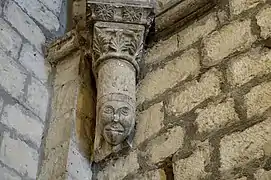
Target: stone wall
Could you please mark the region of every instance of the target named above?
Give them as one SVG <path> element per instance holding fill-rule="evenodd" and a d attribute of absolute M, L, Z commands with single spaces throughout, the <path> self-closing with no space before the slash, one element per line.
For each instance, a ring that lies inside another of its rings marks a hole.
<path fill-rule="evenodd" d="M 217 5 L 192 22 L 187 23 L 185 27 L 175 29 L 175 33 L 169 34 L 167 39 L 162 38 L 146 51 L 145 58 L 145 68 L 137 90 L 138 115 L 133 150 L 121 153 L 115 158 L 106 159 L 93 168 L 97 180 L 107 179 L 114 180 L 128 179 L 179 180 L 215 179 L 266 180 L 271 178 L 271 92 L 271 51 L 270 47 L 271 27 L 271 3 L 267 0 L 228 0 L 226 1 L 216 1 Z M 157 2 L 161 5 L 166 4 L 167 2 Z"/>
<path fill-rule="evenodd" d="M 7 180 L 36 179 L 36 175 L 40 168 L 41 159 L 43 156 L 43 152 L 42 148 L 44 144 L 42 140 L 46 134 L 47 120 L 50 113 L 48 110 L 50 105 L 52 70 L 50 65 L 44 60 L 43 51 L 43 45 L 54 37 L 64 34 L 66 19 L 65 1 L 59 0 L 0 0 L 0 180 Z"/>

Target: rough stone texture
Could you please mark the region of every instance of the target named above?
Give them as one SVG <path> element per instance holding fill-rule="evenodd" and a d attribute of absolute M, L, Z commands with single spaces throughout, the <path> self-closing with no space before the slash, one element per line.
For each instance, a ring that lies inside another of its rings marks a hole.
<path fill-rule="evenodd" d="M 247 180 L 247 177 L 240 177 L 242 178 L 235 179 L 238 180 Z"/>
<path fill-rule="evenodd" d="M 44 82 L 47 82 L 47 80 L 49 73 L 49 65 L 47 64 L 46 63 L 42 55 L 35 49 L 29 44 L 27 43 L 23 45 L 19 60 L 22 64 L 22 65 L 26 67 L 28 71 L 33 72 L 36 77 Z"/>
<path fill-rule="evenodd" d="M 152 106 L 148 109 L 139 114 L 138 117 L 135 137 L 134 138 L 135 144 L 137 145 L 141 143 L 145 140 L 158 132 L 163 126 L 164 114 L 163 107 L 163 103 L 159 103 Z"/>
<path fill-rule="evenodd" d="M 21 180 L 22 178 L 17 175 L 6 168 L 0 165 L 0 179 L 5 180 Z"/>
<path fill-rule="evenodd" d="M 179 160 L 179 161 L 173 163 L 173 169 L 174 179 L 179 180 L 189 179 L 192 180 L 197 180 L 203 178 L 209 173 L 205 172 L 205 167 L 210 161 L 210 149 L 208 141 L 206 141 L 206 142 L 198 144 L 196 149 L 192 155 L 187 158 Z"/>
<path fill-rule="evenodd" d="M 230 135 L 224 137 L 221 141 L 220 154 L 221 152 L 221 170 L 223 171 L 231 169 L 235 167 L 239 167 L 246 164 L 251 160 L 260 158 L 264 156 L 264 152 L 263 148 L 266 143 L 271 140 L 271 128 L 270 124 L 271 120 L 270 118 L 263 122 L 253 126 L 247 129 L 242 132 L 237 132 Z"/>
<path fill-rule="evenodd" d="M 142 175 L 136 175 L 138 176 L 132 179 L 134 180 L 166 180 L 166 175 L 164 170 L 163 169 L 159 169 L 157 170 L 153 170 L 146 173 Z"/>
<path fill-rule="evenodd" d="M 209 132 L 221 129 L 221 128 L 229 126 L 233 124 L 234 122 L 239 121 L 238 115 L 236 113 L 234 107 L 234 101 L 233 99 L 229 99 L 225 102 L 221 103 L 217 105 L 213 104 L 208 105 L 205 109 L 201 109 L 197 110 L 198 116 L 196 120 L 196 123 L 198 127 L 198 130 L 200 133 L 205 132 L 209 133 Z"/>
<path fill-rule="evenodd" d="M 23 93 L 22 91 L 24 87 L 24 82 L 26 78 L 26 75 L 20 67 L 0 49 L 0 78 L 0 83 L 3 88 L 14 97 L 18 97 L 22 95 Z"/>
<path fill-rule="evenodd" d="M 101 179 L 119 180 L 123 178 L 130 173 L 136 172 L 136 171 L 139 167 L 139 165 L 137 161 L 137 156 L 136 152 L 131 152 L 127 157 L 123 158 L 119 158 L 116 162 L 112 162 L 107 166 L 106 166 L 104 170 L 100 171 L 97 176 L 97 178 L 103 180 Z"/>
<path fill-rule="evenodd" d="M 3 12 L 4 10 L 4 18 L 11 23 L 11 25 L 17 29 L 23 36 L 38 48 L 38 50 L 41 50 L 41 43 L 42 45 L 45 41 L 45 37 L 42 32 L 41 30 L 30 17 L 25 14 L 15 3 L 9 0 L 9 1 L 6 2 Z"/>
<path fill-rule="evenodd" d="M 148 63 L 157 63 L 163 60 L 169 56 L 173 55 L 177 50 L 178 52 L 178 39 L 177 35 L 174 35 L 167 39 L 162 41 L 160 41 L 153 47 L 148 50 L 144 58 L 147 64 Z"/>
<path fill-rule="evenodd" d="M 167 63 L 167 65 L 161 69 L 159 69 L 148 74 L 140 84 L 139 87 L 138 91 L 137 98 L 138 103 L 142 103 L 146 100 L 150 100 L 154 98 L 158 95 L 163 93 L 169 88 L 170 88 L 174 87 L 177 83 L 182 81 L 189 77 L 190 76 L 194 76 L 198 74 L 199 72 L 200 65 L 199 64 L 200 59 L 198 52 L 198 50 L 194 49 L 190 49 L 180 56 L 177 57 L 173 60 Z"/>
<path fill-rule="evenodd" d="M 178 40 L 179 44 L 178 49 L 181 50 L 185 49 L 185 48 L 194 43 L 200 39 L 204 37 L 216 29 L 217 25 L 217 18 L 215 13 L 211 13 L 213 14 L 210 14 L 189 26 L 185 29 L 176 35 L 178 35 Z"/>
<path fill-rule="evenodd" d="M 22 43 L 22 39 L 21 38 L 1 17 L 0 19 L 0 35 L 1 39 L 0 44 L 0 48 L 6 51 L 6 53 L 10 54 L 13 58 L 17 58 L 18 56 L 19 51 Z"/>
<path fill-rule="evenodd" d="M 254 48 L 256 49 L 253 49 L 247 53 L 238 56 L 231 59 L 228 65 L 227 74 L 227 78 L 229 83 L 233 86 L 240 86 L 248 82 L 254 78 L 254 77 L 261 76 L 267 74 L 271 72 L 271 51 L 268 49 Z"/>
<path fill-rule="evenodd" d="M 22 0 L 15 0 L 22 9 L 26 11 L 28 15 L 32 16 L 32 17 L 46 28 L 49 30 L 53 30 L 57 31 L 59 28 L 59 22 L 56 16 L 50 11 L 42 4 L 38 1 L 36 0 L 30 0 L 26 1 Z"/>
<path fill-rule="evenodd" d="M 269 38 L 270 36 L 271 38 L 271 18 L 270 20 L 271 14 L 271 6 L 269 5 L 268 5 L 259 12 L 256 17 L 257 21 L 257 24 L 260 26 L 261 30 L 261 37 L 265 39 Z"/>
<path fill-rule="evenodd" d="M 21 141 L 18 139 L 13 139 L 8 136 L 10 135 L 6 133 L 3 135 L 3 139 L 1 144 L 0 153 L 0 160 L 4 163 L 13 168 L 22 174 L 26 174 L 31 178 L 35 179 L 36 177 L 38 161 L 38 155 L 37 151 L 31 148 L 25 143 Z M 19 154 L 18 151 L 14 151 L 15 149 L 19 150 Z"/>
<path fill-rule="evenodd" d="M 13 128 L 17 130 L 17 131 L 28 139 L 29 139 L 36 143 L 37 146 L 39 147 L 43 130 L 43 124 L 42 124 L 35 118 L 31 117 L 31 116 L 26 114 L 26 110 L 23 110 L 18 104 L 14 105 L 15 106 L 9 105 L 5 106 L 3 113 L 3 116 L 1 122 L 6 125 L 10 128 Z"/>
<path fill-rule="evenodd" d="M 45 117 L 46 115 L 49 97 L 47 88 L 40 82 L 34 78 L 33 79 L 32 77 L 31 82 L 28 86 L 27 103 L 33 108 L 34 112 L 38 114 L 42 120 L 45 120 Z"/>
<path fill-rule="evenodd" d="M 256 7 L 259 3 L 264 3 L 267 1 L 265 0 L 230 0 L 229 3 L 230 10 L 232 15 L 237 15 L 241 13 L 246 10 Z"/>
<path fill-rule="evenodd" d="M 256 39 L 256 35 L 255 37 L 251 32 L 251 20 L 244 20 L 242 21 L 235 21 L 231 23 L 228 25 L 224 26 L 218 31 L 216 31 L 211 34 L 203 40 L 203 52 L 204 58 L 202 62 L 203 66 L 211 66 L 216 64 L 220 62 L 226 57 L 232 53 L 243 50 L 248 49 Z"/>
<path fill-rule="evenodd" d="M 250 118 L 255 115 L 260 115 L 271 106 L 271 93 L 270 95 L 271 82 L 267 82 L 269 83 L 264 83 L 257 86 L 251 89 L 249 93 L 245 95 L 245 105 L 247 109 L 247 114 L 248 118 Z"/>
<path fill-rule="evenodd" d="M 194 81 L 193 81 L 189 83 L 185 86 L 185 90 L 180 92 L 176 93 L 169 97 L 169 102 L 166 108 L 169 113 L 171 114 L 180 115 L 188 111 L 189 111 L 202 102 L 207 99 L 213 96 L 217 96 L 220 92 L 220 72 L 215 69 L 211 69 L 211 70 L 204 74 L 203 75 L 199 81 L 200 82 Z"/>
<path fill-rule="evenodd" d="M 150 163 L 153 164 L 157 163 L 161 161 L 175 153 L 176 151 L 182 147 L 184 139 L 184 131 L 182 127 L 177 126 L 173 128 L 168 130 L 168 132 L 159 136 L 152 140 L 150 142 L 147 146 L 147 150 L 146 155 L 148 155 Z"/>
<path fill-rule="evenodd" d="M 271 171 L 265 171 L 264 169 L 261 169 L 257 170 L 254 174 L 255 179 L 258 180 L 270 180 L 271 178 Z"/>
<path fill-rule="evenodd" d="M 52 1 L 44 0 L 39 0 L 45 5 L 52 11 L 56 14 L 60 13 L 61 6 L 62 4 L 62 0 L 50 0 Z"/>

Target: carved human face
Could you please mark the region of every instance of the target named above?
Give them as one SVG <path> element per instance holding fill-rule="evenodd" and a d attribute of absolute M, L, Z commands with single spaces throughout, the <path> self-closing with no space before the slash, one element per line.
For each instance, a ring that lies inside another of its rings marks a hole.
<path fill-rule="evenodd" d="M 117 145 L 123 142 L 128 136 L 131 132 L 134 127 L 135 123 L 135 115 L 134 108 L 129 104 L 125 102 L 115 101 L 108 101 L 101 106 L 99 114 L 99 121 L 100 121 L 103 128 L 102 130 L 103 132 L 103 136 L 108 143 L 112 145 Z"/>

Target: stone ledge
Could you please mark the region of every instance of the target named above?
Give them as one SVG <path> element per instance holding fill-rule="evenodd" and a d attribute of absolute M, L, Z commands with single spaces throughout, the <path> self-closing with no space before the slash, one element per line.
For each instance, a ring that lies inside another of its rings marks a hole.
<path fill-rule="evenodd" d="M 179 1 L 174 0 L 170 0 L 166 3 L 164 4 L 162 8 L 159 5 L 163 4 L 158 0 L 157 5 L 156 12 L 155 37 L 160 37 L 170 33 L 176 29 L 183 26 L 189 21 L 193 19 L 194 19 L 210 9 L 215 6 L 215 2 L 212 0 L 177 0 Z"/>

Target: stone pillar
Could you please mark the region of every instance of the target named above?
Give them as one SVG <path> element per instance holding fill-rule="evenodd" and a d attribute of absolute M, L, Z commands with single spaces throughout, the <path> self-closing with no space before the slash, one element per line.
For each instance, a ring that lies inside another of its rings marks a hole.
<path fill-rule="evenodd" d="M 139 73 L 139 66 L 141 59 L 141 54 L 146 33 L 152 20 L 152 2 L 146 1 L 142 1 L 138 2 L 134 1 L 99 2 L 89 1 L 88 4 L 91 11 L 92 32 L 93 41 L 92 45 L 93 55 L 93 71 L 96 77 L 97 92 L 96 123 L 96 127 L 94 149 L 94 161 L 98 162 L 112 153 L 115 153 L 124 148 L 131 147 L 134 132 L 136 103 L 135 92 L 136 94 L 136 77 Z"/>

